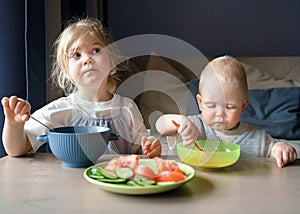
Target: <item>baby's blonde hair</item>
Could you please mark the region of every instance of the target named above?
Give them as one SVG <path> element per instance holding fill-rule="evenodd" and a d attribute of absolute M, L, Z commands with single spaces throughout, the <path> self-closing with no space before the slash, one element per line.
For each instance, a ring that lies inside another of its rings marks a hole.
<path fill-rule="evenodd" d="M 231 83 L 233 82 L 238 83 L 242 91 L 242 93 L 244 97 L 242 98 L 247 98 L 248 96 L 248 89 L 247 78 L 246 73 L 244 67 L 238 60 L 233 57 L 229 56 L 223 56 L 216 58 L 209 62 L 202 72 L 200 77 L 199 88 L 199 93 L 205 83 L 206 78 L 210 77 L 214 75 L 215 76 L 224 83 Z"/>
<path fill-rule="evenodd" d="M 101 23 L 99 20 L 91 18 L 84 19 L 73 19 L 68 22 L 67 26 L 64 30 L 58 37 L 54 43 L 54 52 L 55 56 L 52 67 L 52 77 L 59 87 L 63 89 L 65 94 L 68 95 L 78 89 L 72 80 L 69 75 L 68 62 L 69 58 L 70 50 L 74 48 L 74 44 L 79 42 L 81 40 L 86 38 L 86 36 L 90 36 L 100 43 L 103 47 L 107 47 L 109 44 L 108 56 L 109 54 L 110 63 L 113 64 L 114 60 L 114 52 L 112 49 L 111 45 L 113 41 L 111 36 L 105 27 Z M 107 85 L 107 92 L 113 93 L 116 89 L 116 82 L 113 76 L 109 74 Z"/>

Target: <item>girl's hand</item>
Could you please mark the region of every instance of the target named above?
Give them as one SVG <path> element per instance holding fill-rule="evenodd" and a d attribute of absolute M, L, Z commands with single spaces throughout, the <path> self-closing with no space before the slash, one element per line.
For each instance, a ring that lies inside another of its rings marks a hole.
<path fill-rule="evenodd" d="M 152 136 L 143 136 L 142 139 L 142 146 L 144 153 L 148 158 L 152 158 L 157 157 L 161 155 L 162 148 L 161 144 L 159 140 Z"/>
<path fill-rule="evenodd" d="M 198 136 L 198 129 L 194 123 L 189 119 L 187 117 L 183 117 L 182 116 L 181 121 L 176 122 L 180 125 L 178 129 L 178 132 L 181 136 L 183 141 L 183 145 L 186 146 L 187 146 L 193 143 L 197 140 Z"/>
<path fill-rule="evenodd" d="M 15 96 L 11 96 L 10 98 L 6 97 L 3 97 L 2 99 L 2 103 L 5 117 L 8 122 L 17 124 L 18 123 L 23 123 L 29 119 L 29 114 L 31 107 L 31 106 L 28 101 L 22 99 Z"/>
<path fill-rule="evenodd" d="M 289 163 L 290 163 L 296 160 L 297 156 L 296 150 L 294 148 L 283 142 L 277 142 L 272 148 L 271 155 L 276 159 L 277 165 L 278 167 L 282 167 Z"/>

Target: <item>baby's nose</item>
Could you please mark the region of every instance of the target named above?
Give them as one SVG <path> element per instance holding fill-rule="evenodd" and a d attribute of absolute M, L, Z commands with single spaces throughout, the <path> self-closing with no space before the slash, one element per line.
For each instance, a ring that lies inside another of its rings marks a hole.
<path fill-rule="evenodd" d="M 219 106 L 217 107 L 216 108 L 216 113 L 215 111 L 216 115 L 217 116 L 224 116 L 224 114 L 225 112 L 223 107 Z"/>

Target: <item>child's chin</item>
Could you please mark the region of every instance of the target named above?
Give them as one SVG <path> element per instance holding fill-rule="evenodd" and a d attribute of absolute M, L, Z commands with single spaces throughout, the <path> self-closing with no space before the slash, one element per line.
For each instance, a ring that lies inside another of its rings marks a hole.
<path fill-rule="evenodd" d="M 225 132 L 225 124 L 223 123 L 213 123 L 211 126 L 214 130 L 223 132 L 224 130 Z"/>

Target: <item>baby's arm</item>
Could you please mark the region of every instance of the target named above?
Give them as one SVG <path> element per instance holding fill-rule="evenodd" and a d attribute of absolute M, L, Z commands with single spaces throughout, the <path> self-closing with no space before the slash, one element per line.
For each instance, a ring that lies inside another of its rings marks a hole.
<path fill-rule="evenodd" d="M 297 156 L 296 150 L 294 148 L 287 144 L 283 142 L 277 142 L 277 143 L 273 145 L 271 153 L 274 158 L 276 159 L 277 165 L 278 167 L 282 167 L 296 160 Z"/>
<path fill-rule="evenodd" d="M 31 144 L 30 143 L 24 130 L 24 126 L 25 122 L 29 119 L 29 114 L 31 106 L 27 101 L 14 96 L 9 97 L 11 98 L 5 97 L 2 99 L 3 111 L 4 111 L 5 119 L 2 135 L 2 139 L 4 147 L 8 155 L 13 156 L 19 156 L 23 155 L 32 150 Z"/>
<path fill-rule="evenodd" d="M 189 119 L 186 116 L 177 114 L 168 114 L 161 116 L 156 122 L 156 128 L 159 133 L 166 136 L 175 135 L 178 133 L 181 135 L 183 142 L 185 146 L 189 145 L 193 143 L 197 140 L 198 136 L 198 130 L 195 124 Z M 172 121 L 172 120 L 180 126 L 176 127 Z"/>

